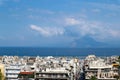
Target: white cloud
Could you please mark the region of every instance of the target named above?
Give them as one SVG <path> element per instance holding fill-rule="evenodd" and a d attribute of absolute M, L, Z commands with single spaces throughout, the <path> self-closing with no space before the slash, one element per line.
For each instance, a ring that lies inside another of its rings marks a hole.
<path fill-rule="evenodd" d="M 73 18 L 66 18 L 65 21 L 66 25 L 76 25 L 81 23 L 77 20 Z"/>
<path fill-rule="evenodd" d="M 109 32 L 114 38 L 119 38 L 120 34 L 120 30 L 114 30 L 110 29 Z"/>
<path fill-rule="evenodd" d="M 65 17 L 65 20 L 67 20 L 65 24 L 70 24 L 65 26 L 71 26 L 75 28 L 72 29 L 72 33 L 74 31 L 75 32 L 76 30 L 76 33 L 80 36 L 78 37 L 83 36 L 90 36 L 96 40 L 98 41 L 102 41 L 102 42 L 111 40 L 116 39 L 120 39 L 119 34 L 120 34 L 120 30 L 114 29 L 114 27 L 109 25 L 105 23 L 101 23 L 96 21 L 90 21 L 83 19 L 70 18 L 66 19 Z"/>
<path fill-rule="evenodd" d="M 96 8 L 97 9 L 92 9 L 92 11 L 96 13 L 100 13 L 102 11 L 100 9 Z"/>
<path fill-rule="evenodd" d="M 27 10 L 30 12 L 42 14 L 45 14 L 50 15 L 55 14 L 55 12 L 50 10 L 45 9 L 33 8 L 28 8 Z"/>
<path fill-rule="evenodd" d="M 91 5 L 96 7 L 99 8 L 108 10 L 119 11 L 120 9 L 120 5 L 114 4 L 101 3 L 90 3 Z"/>
<path fill-rule="evenodd" d="M 18 2 L 21 0 L 0 0 L 0 5 L 2 5 L 7 2 L 9 1 Z"/>
<path fill-rule="evenodd" d="M 53 36 L 63 35 L 64 33 L 64 29 L 55 27 L 42 27 L 34 25 L 30 25 L 30 28 L 35 31 L 39 32 L 42 36 L 48 37 Z"/>

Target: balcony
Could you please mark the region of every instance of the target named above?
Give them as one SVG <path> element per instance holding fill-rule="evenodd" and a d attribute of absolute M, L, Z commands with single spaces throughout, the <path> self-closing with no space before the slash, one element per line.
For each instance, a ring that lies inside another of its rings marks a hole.
<path fill-rule="evenodd" d="M 21 72 L 19 71 L 6 71 L 6 74 L 12 73 L 13 74 L 19 74 Z"/>

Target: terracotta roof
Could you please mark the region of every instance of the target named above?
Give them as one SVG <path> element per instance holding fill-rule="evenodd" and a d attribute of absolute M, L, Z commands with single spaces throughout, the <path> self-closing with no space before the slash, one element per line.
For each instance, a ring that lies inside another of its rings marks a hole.
<path fill-rule="evenodd" d="M 20 74 L 33 74 L 35 72 L 20 72 Z"/>

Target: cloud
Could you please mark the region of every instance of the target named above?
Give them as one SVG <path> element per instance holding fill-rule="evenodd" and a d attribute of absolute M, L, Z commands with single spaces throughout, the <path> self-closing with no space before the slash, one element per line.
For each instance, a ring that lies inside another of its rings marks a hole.
<path fill-rule="evenodd" d="M 81 24 L 82 21 L 76 20 L 78 19 L 70 18 L 65 18 L 65 24 L 69 26 Z"/>
<path fill-rule="evenodd" d="M 21 0 L 0 0 L 0 5 L 2 5 L 7 2 L 11 1 L 15 2 L 19 2 Z"/>
<path fill-rule="evenodd" d="M 102 41 L 100 42 L 109 41 L 115 39 L 115 40 L 120 39 L 119 34 L 120 34 L 120 30 L 115 29 L 114 27 L 109 25 L 110 24 L 94 21 L 90 21 L 83 19 L 70 18 L 66 19 L 65 17 L 65 22 L 66 20 L 65 24 L 68 24 L 65 26 L 67 26 L 71 28 L 72 28 L 72 30 L 68 32 L 76 33 L 78 36 L 79 37 L 89 36 L 96 40 L 97 41 Z"/>
<path fill-rule="evenodd" d="M 110 29 L 109 32 L 114 38 L 119 38 L 120 32 L 120 30 L 114 30 Z"/>
<path fill-rule="evenodd" d="M 56 36 L 65 34 L 64 33 L 64 29 L 55 27 L 42 27 L 34 25 L 30 25 L 30 28 L 35 31 L 39 32 L 42 36 L 47 37 Z"/>
<path fill-rule="evenodd" d="M 96 13 L 100 13 L 102 11 L 100 9 L 94 8 L 96 9 L 92 9 L 92 12 Z"/>
<path fill-rule="evenodd" d="M 120 10 L 120 5 L 114 4 L 101 3 L 89 3 L 89 4 L 98 8 L 109 10 L 118 11 Z"/>
<path fill-rule="evenodd" d="M 28 8 L 27 11 L 35 13 L 44 14 L 50 15 L 55 14 L 55 12 L 50 10 L 45 9 L 33 8 Z"/>

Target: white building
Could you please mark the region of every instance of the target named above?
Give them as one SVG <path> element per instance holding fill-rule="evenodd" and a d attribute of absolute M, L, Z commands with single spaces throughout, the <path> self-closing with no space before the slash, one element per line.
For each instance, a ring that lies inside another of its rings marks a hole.
<path fill-rule="evenodd" d="M 20 72 L 21 68 L 20 67 L 22 66 L 18 65 L 10 65 L 5 67 L 6 80 L 18 80 L 17 77 L 18 79 L 18 75 Z"/>
<path fill-rule="evenodd" d="M 85 70 L 86 76 L 85 74 L 86 79 L 89 79 L 93 76 L 97 76 L 95 77 L 99 80 L 116 80 L 115 76 L 119 74 L 118 73 L 117 70 L 116 65 L 111 64 L 107 64 L 107 62 L 103 59 L 98 58 L 98 59 L 90 61 L 89 62 L 86 66 Z"/>

